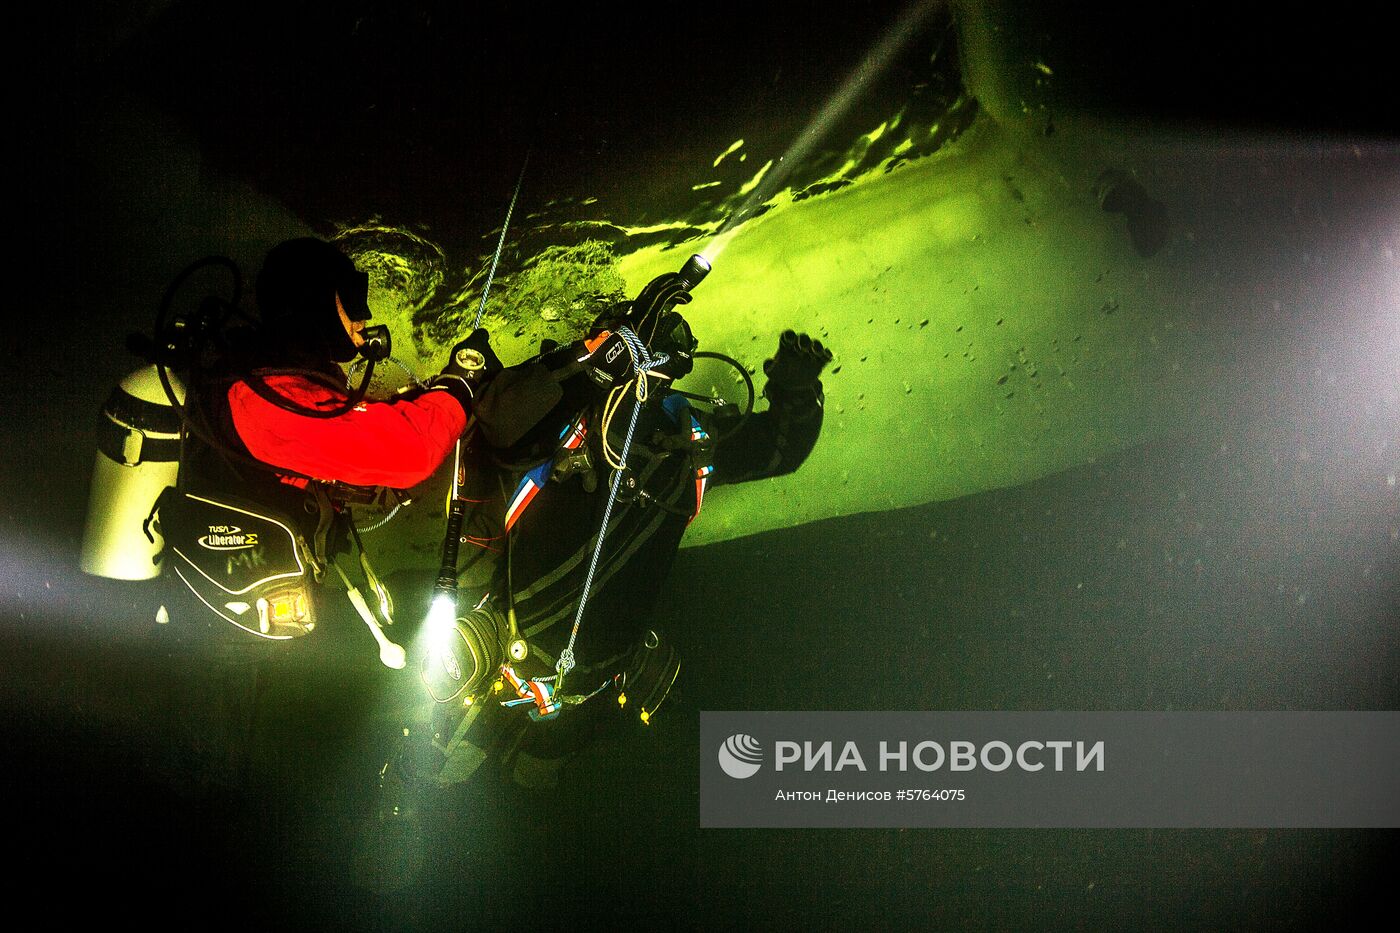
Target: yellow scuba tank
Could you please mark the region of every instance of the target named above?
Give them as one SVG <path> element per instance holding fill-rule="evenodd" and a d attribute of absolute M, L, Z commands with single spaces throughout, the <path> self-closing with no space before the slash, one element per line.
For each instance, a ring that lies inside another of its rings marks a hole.
<path fill-rule="evenodd" d="M 165 488 L 175 485 L 179 466 L 181 414 L 170 402 L 154 364 L 130 373 L 106 400 L 99 420 L 98 443 L 80 560 L 81 569 L 88 574 L 120 580 L 144 580 L 158 577 L 162 569 L 163 539 L 155 523 L 148 521 L 157 499 Z M 183 405 L 186 390 L 173 374 L 167 374 L 177 400 Z"/>

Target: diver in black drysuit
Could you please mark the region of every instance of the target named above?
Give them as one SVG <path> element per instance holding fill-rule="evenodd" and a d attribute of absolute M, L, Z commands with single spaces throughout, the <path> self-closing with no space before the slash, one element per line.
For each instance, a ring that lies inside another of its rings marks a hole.
<path fill-rule="evenodd" d="M 512 698 L 509 691 L 489 695 L 468 727 L 463 728 L 460 704 L 443 704 L 434 725 L 439 755 L 428 755 L 427 770 L 444 784 L 470 775 L 451 760 L 467 751 L 477 762 L 494 757 L 505 773 L 526 786 L 551 786 L 560 766 L 592 737 L 626 716 L 655 712 L 676 676 L 679 661 L 652 613 L 686 528 L 697 514 L 704 489 L 791 473 L 803 463 L 818 440 L 824 415 L 820 371 L 833 357 L 821 343 L 787 330 L 765 366 L 767 410 L 743 416 L 735 410 L 702 411 L 655 382 L 639 417 L 628 462 L 574 648 L 578 666 L 567 676 L 567 694 L 599 693 L 579 706 L 566 706 L 557 720 L 532 722 L 522 709 L 501 709 L 499 700 Z M 608 393 L 580 373 L 561 380 L 562 397 L 536 425 L 507 447 L 477 441 L 465 475 L 485 478 L 469 495 L 480 503 L 465 533 L 478 545 L 458 576 L 465 604 L 468 594 L 489 592 L 502 612 L 513 604 L 520 634 L 530 645 L 529 659 L 516 666 L 522 677 L 547 677 L 568 641 L 611 488 L 612 471 L 603 456 L 599 412 Z M 506 534 L 504 516 L 524 472 L 553 456 L 553 474 Z M 586 456 L 561 457 L 557 444 L 582 412 L 586 418 Z M 634 399 L 628 392 L 611 421 L 610 446 L 621 452 Z M 490 435 L 491 405 L 483 404 L 478 412 Z M 445 749 L 448 767 L 436 770 Z"/>

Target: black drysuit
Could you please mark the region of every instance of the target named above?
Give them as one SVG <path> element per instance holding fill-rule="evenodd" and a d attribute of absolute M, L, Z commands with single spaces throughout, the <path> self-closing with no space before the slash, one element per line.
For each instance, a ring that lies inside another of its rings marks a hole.
<path fill-rule="evenodd" d="M 769 407 L 741 421 L 738 414 L 716 414 L 689 407 L 680 396 L 655 388 L 639 415 L 628 463 L 574 648 L 577 666 L 567 679 L 565 693 L 588 693 L 634 665 L 650 630 L 659 630 L 655 604 L 688 525 L 696 513 L 697 472 L 712 463 L 705 488 L 782 475 L 796 470 L 813 450 L 822 426 L 822 386 L 816 382 L 793 390 L 768 386 Z M 493 477 L 467 493 L 479 502 L 466 530 L 482 546 L 466 559 L 460 578 L 462 603 L 488 590 L 502 613 L 513 598 L 520 632 L 530 645 L 530 658 L 516 668 L 522 676 L 547 676 L 568 641 L 609 496 L 613 472 L 602 456 L 599 391 L 580 376 L 566 382 L 563 400 L 513 448 L 496 450 L 477 440 L 466 476 Z M 524 749 L 538 759 L 560 759 L 578 747 L 608 708 L 617 709 L 615 691 L 608 690 L 579 708 L 565 708 L 557 722 L 530 724 L 525 711 L 496 709 L 510 694 L 489 694 L 481 722 L 467 738 L 478 747 L 491 746 L 505 758 Z M 590 470 L 577 470 L 544 485 L 505 535 L 505 513 L 526 472 L 548 458 L 560 463 L 559 439 L 584 411 Z M 629 395 L 611 421 L 610 447 L 621 452 L 633 403 Z M 692 438 L 701 431 L 710 441 L 696 445 Z M 452 735 L 453 725 L 438 726 L 439 735 Z"/>

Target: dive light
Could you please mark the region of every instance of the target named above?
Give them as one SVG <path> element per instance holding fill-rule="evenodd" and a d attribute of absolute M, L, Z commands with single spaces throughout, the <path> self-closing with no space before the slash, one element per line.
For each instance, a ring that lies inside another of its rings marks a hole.
<path fill-rule="evenodd" d="M 693 290 L 711 271 L 711 265 L 702 255 L 694 254 L 687 261 L 678 274 L 678 278 L 687 291 Z"/>
<path fill-rule="evenodd" d="M 437 633 L 454 624 L 457 617 L 457 570 L 459 549 L 462 537 L 462 529 L 468 504 L 461 491 L 465 480 L 462 453 L 462 443 L 458 441 L 453 469 L 453 478 L 448 508 L 447 525 L 442 548 L 442 557 L 438 576 L 434 584 L 428 619 L 429 632 Z"/>

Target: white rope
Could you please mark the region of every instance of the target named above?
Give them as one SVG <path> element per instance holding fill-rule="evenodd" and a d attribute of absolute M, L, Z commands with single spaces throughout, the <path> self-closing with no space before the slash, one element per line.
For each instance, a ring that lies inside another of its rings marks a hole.
<path fill-rule="evenodd" d="M 367 526 L 363 527 L 357 525 L 356 530 L 363 535 L 377 530 L 385 525 L 395 517 L 402 507 L 402 502 L 396 502 L 392 510 L 379 520 Z"/>
<path fill-rule="evenodd" d="M 527 168 L 531 152 L 527 150 L 500 234 L 485 284 L 482 291 L 481 300 L 472 327 L 473 332 L 479 327 L 486 309 L 487 297 L 491 288 L 503 248 L 504 241 L 523 182 L 523 178 Z"/>

